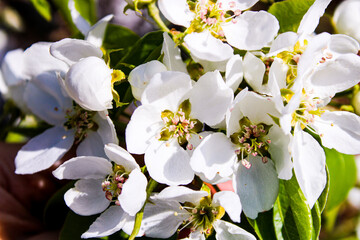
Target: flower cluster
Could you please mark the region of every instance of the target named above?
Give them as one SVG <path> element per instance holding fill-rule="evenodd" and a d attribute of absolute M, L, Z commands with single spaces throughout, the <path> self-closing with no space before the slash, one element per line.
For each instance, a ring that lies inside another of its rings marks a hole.
<path fill-rule="evenodd" d="M 107 16 L 92 26 L 83 18 L 71 0 L 69 4 L 73 21 L 84 36 L 84 40 L 67 38 L 54 43 L 36 43 L 26 50 L 15 50 L 6 55 L 2 68 L 3 79 L 7 88 L 5 93 L 26 113 L 32 114 L 52 126 L 26 143 L 15 157 L 16 174 L 30 174 L 49 168 L 72 147 L 76 146 L 76 156 L 59 166 L 53 173 L 56 178 L 79 180 L 64 195 L 66 205 L 79 215 L 101 214 L 81 237 L 86 238 L 107 236 L 121 230 L 134 237 L 144 235 L 155 238 L 168 238 L 177 233 L 186 239 L 205 239 L 216 231 L 216 239 L 257 239 L 239 226 L 241 213 L 251 220 L 263 212 L 272 209 L 279 194 L 280 182 L 295 179 L 308 207 L 313 207 L 325 188 L 327 180 L 324 146 L 346 154 L 360 154 L 360 117 L 351 112 L 330 108 L 328 104 L 336 95 L 357 85 L 360 80 L 360 68 L 359 43 L 347 35 L 326 33 L 314 34 L 315 29 L 330 0 L 316 0 L 303 17 L 296 32 L 278 33 L 280 26 L 276 17 L 266 11 L 249 11 L 258 0 L 197 0 L 157 1 L 159 9 L 165 18 L 184 31 L 169 31 L 165 26 L 161 35 L 162 46 L 139 63 L 125 61 L 131 57 L 131 51 L 107 49 L 104 43 L 107 28 L 112 16 Z M 133 102 L 128 101 L 131 114 L 123 129 L 119 129 L 120 115 L 124 112 L 126 97 L 117 87 L 126 83 L 130 94 L 131 89 Z M 207 186 L 232 181 L 233 191 L 211 191 Z M 129 1 L 129 8 L 149 6 L 149 11 L 155 6 L 153 1 Z M 144 162 L 137 160 L 130 154 L 143 155 Z M 125 139 L 126 150 L 119 146 L 119 139 Z"/>

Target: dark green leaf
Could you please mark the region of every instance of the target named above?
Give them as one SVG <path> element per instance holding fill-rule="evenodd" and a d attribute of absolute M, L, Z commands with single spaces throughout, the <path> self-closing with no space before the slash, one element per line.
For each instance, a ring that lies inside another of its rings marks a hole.
<path fill-rule="evenodd" d="M 249 218 L 247 219 L 250 224 L 254 229 L 256 233 L 260 240 L 271 240 L 276 239 L 275 231 L 274 226 L 272 223 L 273 219 L 273 212 L 272 210 L 261 213 L 259 213 L 258 216 L 255 220 Z"/>
<path fill-rule="evenodd" d="M 326 156 L 326 160 L 329 173 L 330 183 L 329 193 L 326 206 L 326 210 L 331 210 L 343 202 L 346 198 L 351 188 L 353 188 L 356 182 L 356 169 L 355 158 L 351 155 L 347 155 L 340 153 L 333 149 L 324 148 Z"/>
<path fill-rule="evenodd" d="M 130 47 L 140 39 L 140 37 L 128 28 L 121 26 L 112 24 L 108 24 L 106 29 L 104 38 L 103 42 L 103 46 L 106 50 L 111 49 L 121 49 Z"/>
<path fill-rule="evenodd" d="M 291 180 L 280 180 L 279 195 L 274 205 L 274 222 L 276 235 L 278 239 L 286 239 L 307 240 L 312 239 L 314 229 L 313 228 L 313 222 L 311 210 L 307 204 L 306 199 L 299 186 L 296 179 L 294 174 Z"/>
<path fill-rule="evenodd" d="M 84 19 L 85 19 L 91 24 L 89 25 L 93 25 L 97 22 L 96 7 L 95 0 L 74 0 L 75 2 L 75 6 L 76 8 Z"/>
<path fill-rule="evenodd" d="M 274 3 L 269 9 L 268 12 L 272 14 L 278 19 L 280 26 L 280 32 L 284 32 L 289 31 L 297 32 L 297 30 L 304 15 L 312 4 L 313 4 L 315 0 L 286 0 L 288 1 L 278 2 Z"/>
<path fill-rule="evenodd" d="M 59 240 L 77 240 L 81 239 L 81 235 L 88 230 L 89 226 L 94 222 L 99 215 L 85 216 L 80 216 L 71 211 L 69 211 L 62 229 L 60 233 L 60 235 Z"/>
<path fill-rule="evenodd" d="M 52 18 L 51 13 L 51 8 L 49 2 L 46 0 L 31 0 L 31 2 L 39 13 L 45 20 L 50 21 L 51 21 Z"/>

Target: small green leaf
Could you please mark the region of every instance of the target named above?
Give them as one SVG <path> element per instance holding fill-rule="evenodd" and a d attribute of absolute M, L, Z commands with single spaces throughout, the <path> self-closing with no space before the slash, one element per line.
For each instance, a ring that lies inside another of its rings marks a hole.
<path fill-rule="evenodd" d="M 51 21 L 52 18 L 51 13 L 51 8 L 49 2 L 46 0 L 31 0 L 31 2 L 36 9 L 43 18 L 48 21 Z"/>
<path fill-rule="evenodd" d="M 85 19 L 92 25 L 94 25 L 97 21 L 96 9 L 96 5 L 95 0 L 75 0 L 75 6 L 76 8 L 84 19 Z"/>
<path fill-rule="evenodd" d="M 268 12 L 274 15 L 278 19 L 280 26 L 279 32 L 284 32 L 291 31 L 296 32 L 304 15 L 310 7 L 314 2 L 316 0 L 286 0 L 288 1 L 276 2 L 269 8 Z"/>
<path fill-rule="evenodd" d="M 307 204 L 306 199 L 299 186 L 296 179 L 294 174 L 291 180 L 280 180 L 279 193 L 278 197 L 274 205 L 274 222 L 277 239 L 302 240 L 307 240 L 312 239 L 313 235 L 314 228 L 311 210 Z"/>
<path fill-rule="evenodd" d="M 103 43 L 103 48 L 107 50 L 110 49 L 123 49 L 133 46 L 140 38 L 138 35 L 129 29 L 120 25 L 108 24 L 106 29 L 104 38 Z"/>
<path fill-rule="evenodd" d="M 346 198 L 351 188 L 353 188 L 356 182 L 356 165 L 354 156 L 340 153 L 333 149 L 324 148 L 326 156 L 326 160 L 329 173 L 330 182 L 330 186 L 326 209 L 330 210 L 336 207 L 343 202 Z"/>

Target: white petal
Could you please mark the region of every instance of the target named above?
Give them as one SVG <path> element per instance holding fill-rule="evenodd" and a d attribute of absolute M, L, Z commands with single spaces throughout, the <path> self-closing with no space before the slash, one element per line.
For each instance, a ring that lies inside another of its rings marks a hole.
<path fill-rule="evenodd" d="M 136 169 L 129 174 L 129 178 L 126 181 L 123 186 L 122 191 L 118 198 L 120 205 L 124 210 L 127 213 L 131 216 L 135 216 L 138 211 L 142 208 L 146 200 L 147 196 L 146 190 L 147 184 L 147 180 L 144 174 L 140 170 Z"/>
<path fill-rule="evenodd" d="M 219 240 L 256 240 L 256 239 L 253 235 L 237 226 L 228 222 L 220 220 L 216 220 L 213 225 L 216 232 L 216 239 Z"/>
<path fill-rule="evenodd" d="M 97 179 L 104 178 L 112 172 L 112 164 L 106 159 L 98 157 L 88 156 L 82 156 L 80 157 L 76 157 L 69 160 L 65 162 L 56 169 L 53 173 L 54 176 L 59 179 Z"/>
<path fill-rule="evenodd" d="M 225 34 L 227 40 L 229 44 L 239 49 L 252 50 L 256 50 L 260 49 L 273 40 L 277 34 L 279 29 L 279 24 L 276 18 L 272 15 L 264 11 L 255 12 L 251 11 L 247 11 L 236 18 L 236 23 L 229 22 L 229 23 L 222 25 L 223 30 Z"/>
<path fill-rule="evenodd" d="M 69 0 L 68 4 L 73 22 L 81 33 L 85 35 L 89 32 L 90 28 L 90 24 L 82 17 L 78 11 L 75 6 L 75 1 L 73 0 Z"/>
<path fill-rule="evenodd" d="M 229 110 L 226 114 L 226 124 L 227 128 L 226 129 L 227 137 L 229 137 L 234 133 L 240 130 L 239 120 L 242 118 L 243 118 L 243 114 L 241 110 L 241 108 L 235 106 L 246 97 L 248 93 L 248 88 L 244 88 L 240 93 L 238 93 L 233 102 L 232 105 Z"/>
<path fill-rule="evenodd" d="M 208 31 L 204 31 L 200 33 L 195 32 L 185 36 L 184 40 L 190 51 L 194 61 L 199 62 L 204 68 L 204 72 L 217 70 L 221 71 L 225 71 L 227 62 L 233 55 L 233 49 L 229 45 L 224 43 L 220 40 L 213 37 Z"/>
<path fill-rule="evenodd" d="M 111 161 L 115 162 L 115 163 L 124 167 L 126 171 L 131 171 L 135 169 L 141 170 L 139 166 L 132 155 L 123 148 L 115 144 L 110 143 L 105 145 L 105 150 L 106 154 Z"/>
<path fill-rule="evenodd" d="M 213 197 L 213 203 L 223 207 L 228 214 L 232 221 L 236 222 L 240 222 L 240 217 L 242 209 L 239 197 L 236 193 L 229 191 L 219 191 L 221 192 L 216 192 Z"/>
<path fill-rule="evenodd" d="M 201 144 L 195 148 L 190 160 L 190 164 L 192 168 L 196 173 L 200 173 L 204 174 L 207 179 L 214 179 L 218 173 L 222 177 L 226 177 L 230 176 L 233 172 L 233 166 L 237 158 L 235 153 L 236 147 L 223 133 L 213 133 L 202 140 Z"/>
<path fill-rule="evenodd" d="M 340 34 L 333 34 L 335 35 L 331 35 L 331 39 L 329 43 L 329 50 L 340 54 L 351 53 L 357 54 L 357 51 L 358 53 L 360 47 L 358 42 L 354 39 L 346 35 Z"/>
<path fill-rule="evenodd" d="M 191 22 L 192 21 L 194 17 L 194 13 L 190 11 L 189 6 L 186 0 L 182 0 L 172 1 L 170 2 L 166 0 L 159 0 L 158 2 L 159 8 L 161 12 L 170 22 L 174 24 L 179 25 L 186 27 L 189 27 Z"/>
<path fill-rule="evenodd" d="M 112 206 L 104 212 L 94 221 L 86 232 L 81 235 L 81 238 L 87 238 L 102 237 L 110 235 L 122 229 L 127 219 L 127 214 L 123 211 L 121 207 L 117 206 Z"/>
<path fill-rule="evenodd" d="M 353 37 L 358 41 L 360 41 L 360 32 L 358 27 L 360 24 L 360 19 L 358 14 L 360 11 L 360 2 L 356 0 L 349 0 L 341 2 L 337 7 L 336 7 L 333 18 L 337 32 L 340 33 Z"/>
<path fill-rule="evenodd" d="M 180 204 L 175 201 L 166 201 L 152 200 L 151 198 L 151 202 L 145 205 L 144 215 L 141 227 L 147 237 L 158 238 L 168 238 L 172 236 L 176 231 L 180 225 L 183 221 L 190 217 L 190 214 L 184 209 L 180 209 Z"/>
<path fill-rule="evenodd" d="M 23 62 L 24 66 L 23 70 L 25 75 L 29 77 L 36 77 L 37 75 L 52 71 L 67 72 L 68 67 L 65 63 L 51 56 L 49 51 L 51 43 L 45 42 L 40 42 L 34 44 L 30 47 L 24 51 L 23 58 Z"/>
<path fill-rule="evenodd" d="M 186 64 L 182 61 L 180 49 L 175 45 L 175 43 L 165 31 L 163 34 L 164 40 L 161 52 L 164 54 L 163 61 L 165 65 L 169 71 L 177 71 L 187 73 Z"/>
<path fill-rule="evenodd" d="M 278 194 L 279 184 L 276 171 L 273 163 L 270 159 L 267 163 L 263 163 L 261 157 L 254 157 L 250 156 L 250 162 L 252 165 L 250 169 L 245 168 L 240 162 L 238 168 L 234 175 L 233 184 L 235 191 L 239 196 L 243 209 L 243 211 L 247 217 L 254 219 L 257 217 L 258 213 L 271 209 L 276 199 Z"/>
<path fill-rule="evenodd" d="M 82 59 L 87 57 L 94 56 L 100 58 L 103 56 L 101 49 L 95 46 L 87 41 L 83 40 L 66 38 L 54 43 L 50 46 L 50 52 L 54 57 L 59 59 L 63 61 L 69 65 L 70 66 Z"/>
<path fill-rule="evenodd" d="M 95 114 L 93 118 L 93 121 L 97 123 L 98 127 L 97 132 L 101 138 L 103 143 L 105 144 L 110 143 L 118 144 L 119 142 L 114 124 L 109 116 L 107 111 L 100 111 Z"/>
<path fill-rule="evenodd" d="M 109 22 L 114 17 L 111 13 L 111 15 L 108 15 L 99 20 L 95 25 L 93 25 L 87 34 L 85 38 L 85 39 L 91 43 L 95 46 L 99 48 L 101 47 L 103 42 L 105 31 Z"/>
<path fill-rule="evenodd" d="M 360 153 L 360 117 L 352 113 L 344 111 L 340 111 L 330 112 L 326 111 L 326 112 L 322 114 L 320 118 L 318 116 L 315 120 L 313 124 L 316 130 L 320 136 L 323 146 L 329 148 L 333 148 L 342 153 L 355 155 Z"/>
<path fill-rule="evenodd" d="M 23 60 L 23 52 L 25 52 L 21 49 L 14 49 L 16 50 L 9 51 L 5 56 L 2 62 L 1 66 L 1 70 L 7 86 L 14 86 L 20 84 L 25 81 L 26 76 L 23 73 L 23 69 L 24 65 Z"/>
<path fill-rule="evenodd" d="M 72 109 L 72 100 L 68 97 L 62 95 L 61 89 L 57 81 L 55 74 L 45 74 L 40 77 L 45 81 L 32 81 L 27 84 L 25 90 L 23 94 L 24 99 L 28 107 L 32 112 L 34 114 L 43 120 L 52 125 L 62 125 L 66 120 L 66 112 L 68 109 Z"/>
<path fill-rule="evenodd" d="M 194 204 L 199 203 L 200 199 L 204 197 L 208 196 L 208 193 L 204 191 L 196 191 L 186 187 L 182 186 L 169 186 L 171 187 L 167 187 L 161 191 L 161 192 L 151 198 L 153 199 L 157 199 L 169 201 L 174 201 L 183 203 L 185 202 L 189 202 Z"/>
<path fill-rule="evenodd" d="M 164 127 L 164 123 L 161 119 L 161 112 L 153 109 L 151 105 L 142 105 L 136 109 L 132 115 L 131 119 L 126 128 L 125 136 L 126 140 L 127 148 L 130 153 L 139 154 L 143 154 L 151 143 L 156 140 L 155 137 L 159 134 L 162 127 Z"/>
<path fill-rule="evenodd" d="M 163 183 L 169 185 L 173 185 L 188 184 L 193 180 L 194 176 L 194 172 L 190 166 L 189 162 L 190 158 L 187 152 L 176 143 L 167 147 L 166 144 L 167 143 L 158 141 L 158 145 L 154 144 L 146 151 L 145 156 L 145 163 L 147 167 L 149 173 L 151 177 L 159 183 Z"/>
<path fill-rule="evenodd" d="M 238 88 L 243 79 L 244 72 L 243 69 L 242 58 L 239 56 L 241 55 L 233 55 L 235 56 L 231 57 L 229 61 L 227 62 L 226 69 L 225 77 L 226 81 L 225 81 L 227 86 L 231 88 L 235 92 Z"/>
<path fill-rule="evenodd" d="M 148 84 L 151 78 L 157 73 L 167 71 L 167 69 L 165 65 L 160 62 L 156 60 L 155 60 L 142 64 L 138 66 L 131 71 L 129 75 L 128 80 L 131 86 L 133 97 L 141 102 L 141 97 L 143 92 L 145 88 Z"/>
<path fill-rule="evenodd" d="M 156 106 L 160 109 L 163 110 L 167 109 L 173 111 L 177 111 L 179 105 L 183 99 L 184 95 L 192 88 L 192 81 L 189 75 L 179 72 L 165 71 L 167 72 L 163 72 L 155 74 L 146 88 L 143 93 L 141 100 L 142 104 L 151 104 Z"/>
<path fill-rule="evenodd" d="M 268 150 L 271 156 L 271 159 L 274 161 L 277 172 L 280 179 L 289 180 L 292 176 L 292 172 L 293 164 L 291 160 L 290 148 L 289 144 L 291 140 L 291 134 L 286 135 L 277 125 L 273 125 L 269 131 L 268 136 L 271 141 L 270 145 Z"/>
<path fill-rule="evenodd" d="M 101 184 L 104 179 L 84 179 L 76 181 L 74 188 L 69 189 L 64 195 L 64 199 L 67 206 L 76 213 L 80 215 L 87 216 L 99 213 L 105 210 L 109 205 L 110 201 L 105 198 L 105 193 L 102 189 Z"/>
<path fill-rule="evenodd" d="M 244 69 L 244 76 L 247 83 L 256 91 L 261 91 L 262 87 L 263 80 L 265 72 L 265 65 L 262 61 L 262 60 L 257 57 L 250 52 L 247 52 L 245 56 L 244 57 L 243 65 Z"/>
<path fill-rule="evenodd" d="M 106 155 L 104 151 L 104 144 L 100 136 L 97 132 L 91 130 L 87 132 L 87 136 L 81 141 L 76 150 L 76 155 L 79 156 L 94 156 L 106 158 Z"/>
<path fill-rule="evenodd" d="M 278 35 L 274 41 L 272 42 L 270 50 L 268 55 L 273 56 L 277 55 L 276 54 L 288 49 L 294 46 L 296 43 L 298 39 L 298 35 L 296 33 L 292 32 L 286 32 Z"/>
<path fill-rule="evenodd" d="M 54 163 L 58 160 L 69 150 L 73 143 L 74 139 L 74 132 L 65 130 L 63 126 L 57 126 L 47 130 L 41 134 L 31 139 L 27 144 L 23 146 L 17 154 L 15 160 L 16 169 L 15 173 L 20 174 L 31 174 L 48 168 Z"/>
<path fill-rule="evenodd" d="M 219 72 L 215 71 L 216 72 L 209 72 L 205 74 L 197 81 L 189 95 L 190 95 L 191 109 L 191 116 L 211 126 L 215 125 L 219 123 L 225 118 L 225 114 L 229 107 L 233 99 L 233 92 L 224 82 Z"/>
<path fill-rule="evenodd" d="M 343 91 L 357 84 L 360 80 L 360 59 L 358 55 L 352 54 L 345 54 L 340 56 L 333 61 L 329 61 L 322 64 L 317 68 L 311 76 L 309 80 L 310 88 L 312 88 L 317 95 L 322 98 L 334 96 L 337 92 Z"/>
<path fill-rule="evenodd" d="M 308 35 L 313 33 L 319 22 L 320 17 L 324 14 L 325 10 L 330 2 L 332 1 L 330 0 L 316 0 L 313 5 L 309 8 L 307 12 L 303 17 L 300 23 L 300 25 L 297 31 L 300 34 L 304 34 Z"/>
<path fill-rule="evenodd" d="M 254 4 L 258 2 L 258 0 L 220 0 L 216 3 L 222 3 L 222 8 L 225 9 L 229 10 L 235 8 L 235 9 L 244 10 L 251 8 Z M 232 7 L 235 3 L 235 7 L 232 8 L 231 5 Z"/>
<path fill-rule="evenodd" d="M 295 173 L 297 179 L 301 189 L 305 196 L 311 209 L 322 192 L 326 184 L 325 159 L 325 155 L 324 151 L 315 139 L 309 134 L 303 131 L 295 129 L 292 151 L 293 161 Z"/>
<path fill-rule="evenodd" d="M 65 82 L 69 94 L 82 108 L 93 111 L 102 111 L 112 108 L 112 99 L 113 99 L 111 83 L 112 76 L 111 75 L 112 72 L 102 59 L 95 57 L 88 57 L 81 60 L 77 63 L 72 66 L 66 75 Z"/>

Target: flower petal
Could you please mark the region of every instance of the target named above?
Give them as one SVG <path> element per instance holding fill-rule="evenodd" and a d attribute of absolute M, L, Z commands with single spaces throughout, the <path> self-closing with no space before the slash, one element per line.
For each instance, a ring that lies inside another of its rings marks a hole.
<path fill-rule="evenodd" d="M 189 6 L 186 0 L 182 0 L 172 1 L 170 2 L 166 0 L 159 0 L 158 2 L 159 8 L 161 12 L 171 23 L 182 26 L 187 27 L 189 27 L 191 22 L 192 21 L 194 17 L 194 13 L 190 11 Z"/>
<path fill-rule="evenodd" d="M 258 0 L 220 0 L 216 3 L 222 3 L 222 8 L 225 9 L 229 10 L 233 8 L 232 6 L 235 5 L 234 9 L 245 10 L 251 8 L 254 4 L 258 2 Z"/>
<path fill-rule="evenodd" d="M 138 211 L 142 208 L 145 202 L 147 197 L 146 188 L 148 183 L 146 178 L 144 174 L 138 169 L 134 169 L 129 175 L 129 177 L 126 181 L 123 186 L 122 191 L 118 198 L 120 205 L 124 210 L 127 213 L 131 216 L 135 216 Z"/>
<path fill-rule="evenodd" d="M 54 43 L 50 47 L 50 51 L 51 55 L 58 59 L 63 61 L 70 66 L 81 60 L 83 58 L 93 56 L 101 58 L 103 54 L 100 48 L 97 47 L 85 40 L 73 39 L 66 38 Z"/>
<path fill-rule="evenodd" d="M 106 155 L 104 151 L 104 144 L 100 136 L 97 132 L 91 130 L 86 133 L 87 135 L 80 143 L 77 148 L 76 151 L 76 155 L 79 156 L 94 156 L 106 158 Z"/>
<path fill-rule="evenodd" d="M 5 55 L 1 65 L 1 71 L 2 73 L 7 86 L 13 86 L 24 83 L 26 77 L 23 73 L 24 62 L 23 61 L 24 51 L 21 49 L 17 49 L 10 51 Z"/>
<path fill-rule="evenodd" d="M 224 82 L 218 70 L 214 72 L 209 72 L 200 77 L 189 94 L 191 96 L 189 97 L 191 104 L 191 116 L 209 125 L 209 126 L 213 126 L 221 122 L 225 117 L 226 112 L 230 106 L 231 102 L 232 102 L 234 93 Z"/>
<path fill-rule="evenodd" d="M 271 14 L 267 12 L 263 11 L 256 12 L 252 11 L 247 11 L 236 18 L 236 23 L 230 22 L 227 24 L 222 25 L 223 30 L 225 34 L 227 40 L 229 44 L 239 49 L 252 50 L 256 50 L 260 49 L 273 40 L 277 34 L 279 29 L 279 24 L 276 18 Z"/>
<path fill-rule="evenodd" d="M 161 192 L 156 195 L 153 196 L 152 199 L 156 199 L 170 201 L 174 201 L 182 203 L 186 202 L 195 203 L 193 204 L 199 203 L 200 199 L 209 195 L 206 191 L 196 191 L 184 186 L 169 186 L 171 187 L 167 187 L 161 191 Z"/>
<path fill-rule="evenodd" d="M 175 43 L 165 31 L 163 34 L 164 40 L 161 52 L 162 53 L 164 54 L 163 61 L 168 71 L 177 71 L 187 73 L 186 64 L 182 61 L 180 49 L 175 45 Z"/>
<path fill-rule="evenodd" d="M 277 177 L 277 173 L 273 163 L 270 159 L 267 163 L 263 163 L 261 157 L 254 157 L 250 156 L 249 162 L 253 165 L 248 169 L 240 163 L 237 169 L 234 174 L 233 185 L 236 193 L 239 195 L 243 210 L 246 216 L 252 219 L 256 218 L 259 212 L 267 211 L 267 210 L 271 209 L 277 197 L 279 188 L 279 182 Z"/>
<path fill-rule="evenodd" d="M 150 176 L 159 183 L 163 183 L 169 185 L 173 185 L 188 184 L 193 180 L 194 176 L 194 172 L 190 166 L 189 162 L 190 158 L 188 153 L 176 143 L 172 145 L 168 146 L 162 141 L 158 141 L 158 144 L 152 144 L 151 148 L 148 149 L 145 154 L 145 163 L 149 172 Z"/>
<path fill-rule="evenodd" d="M 15 163 L 16 169 L 15 173 L 20 174 L 31 174 L 48 168 L 52 165 L 64 155 L 71 147 L 73 143 L 74 139 L 74 132 L 65 130 L 63 126 L 55 126 L 55 127 L 48 129 L 41 134 L 31 139 L 28 143 L 23 146 L 17 154 L 15 159 Z"/>
<path fill-rule="evenodd" d="M 360 10 L 360 2 L 355 0 L 356 1 L 344 1 L 339 4 L 336 8 L 333 17 L 333 21 L 335 24 L 336 29 L 338 33 L 346 34 L 347 35 L 353 37 L 358 41 L 360 42 L 360 30 L 359 32 L 358 27 L 360 24 L 360 18 L 358 17 L 358 13 Z"/>
<path fill-rule="evenodd" d="M 278 35 L 272 43 L 271 46 L 270 50 L 268 54 L 268 55 L 273 56 L 277 56 L 275 55 L 294 46 L 296 43 L 299 37 L 295 32 L 286 32 Z"/>
<path fill-rule="evenodd" d="M 226 81 L 225 80 L 226 85 L 232 89 L 235 92 L 238 88 L 243 79 L 244 72 L 243 69 L 242 58 L 238 55 L 233 55 L 235 56 L 231 57 L 229 61 L 227 62 L 226 69 L 225 77 Z"/>
<path fill-rule="evenodd" d="M 98 157 L 88 156 L 79 156 L 81 157 L 76 157 L 69 160 L 65 162 L 56 169 L 53 173 L 54 176 L 59 179 L 95 179 L 104 178 L 112 172 L 112 164 L 106 159 Z"/>
<path fill-rule="evenodd" d="M 240 217 L 242 210 L 242 209 L 239 197 L 236 193 L 229 191 L 219 191 L 221 192 L 216 192 L 213 197 L 213 203 L 223 207 L 233 222 L 240 222 Z"/>
<path fill-rule="evenodd" d="M 322 192 L 326 184 L 327 179 L 326 175 L 325 166 L 325 155 L 324 151 L 316 140 L 309 134 L 298 129 L 301 128 L 297 125 L 295 129 L 293 141 L 292 151 L 294 168 L 295 174 L 301 189 L 305 196 L 311 209 Z"/>
<path fill-rule="evenodd" d="M 105 192 L 103 191 L 101 186 L 103 179 L 82 179 L 75 182 L 75 187 L 70 189 L 65 193 L 64 198 L 66 205 L 72 210 L 76 213 L 80 215 L 87 216 L 99 213 L 105 210 L 109 206 L 110 202 L 105 196 Z"/>
<path fill-rule="evenodd" d="M 327 111 L 320 116 L 322 117 L 316 117 L 313 125 L 320 137 L 323 145 L 328 148 L 333 148 L 342 153 L 355 155 L 356 154 L 360 154 L 360 117 L 357 115 L 349 112 L 343 111 L 337 111 L 331 112 Z"/>
<path fill-rule="evenodd" d="M 75 5 L 75 1 L 73 0 L 69 0 L 68 5 L 69 10 L 70 8 L 71 17 L 73 22 L 81 33 L 84 35 L 85 35 L 89 32 L 90 28 L 90 24 L 84 19 L 76 8 Z"/>
<path fill-rule="evenodd" d="M 81 238 L 85 238 L 104 237 L 112 234 L 122 229 L 125 224 L 128 215 L 124 212 L 122 208 L 118 206 L 111 206 L 104 212 L 94 221 L 86 232 L 81 235 Z"/>
<path fill-rule="evenodd" d="M 216 239 L 219 240 L 256 240 L 256 239 L 253 235 L 239 227 L 235 225 L 225 221 L 220 220 L 216 220 L 213 225 L 216 232 Z"/>
<path fill-rule="evenodd" d="M 119 142 L 118 138 L 117 137 L 116 130 L 114 124 L 109 116 L 107 111 L 100 111 L 95 114 L 93 118 L 93 121 L 97 123 L 98 127 L 97 132 L 101 138 L 103 143 L 105 144 L 110 143 L 118 144 Z"/>
<path fill-rule="evenodd" d="M 89 42 L 93 44 L 95 46 L 99 48 L 102 46 L 103 41 L 106 28 L 109 22 L 110 21 L 111 21 L 114 16 L 111 14 L 109 15 L 108 15 L 99 20 L 96 24 L 92 26 L 86 35 L 85 39 Z"/>
<path fill-rule="evenodd" d="M 102 111 L 112 108 L 112 102 L 113 98 L 112 91 L 111 74 L 112 72 L 102 59 L 95 57 L 88 57 L 81 60 L 77 63 L 72 66 L 66 75 L 65 84 L 69 94 L 79 105 L 85 109 L 93 111 Z"/>
<path fill-rule="evenodd" d="M 237 158 L 236 153 L 235 155 L 236 146 L 232 144 L 230 140 L 222 133 L 213 133 L 203 139 L 199 146 L 195 148 L 190 160 L 190 164 L 192 168 L 196 173 L 200 173 L 204 174 L 206 178 L 211 180 L 215 178 L 218 173 L 222 177 L 226 177 L 230 176 L 233 172 L 233 166 Z"/>
<path fill-rule="evenodd" d="M 244 76 L 246 80 L 247 83 L 256 91 L 261 91 L 262 87 L 263 80 L 265 72 L 265 65 L 260 58 L 257 57 L 250 52 L 247 52 L 245 56 L 244 57 L 243 65 L 244 69 Z"/>
<path fill-rule="evenodd" d="M 105 145 L 105 152 L 109 159 L 119 165 L 122 165 L 125 169 L 127 171 L 131 171 L 135 169 L 141 170 L 139 166 L 132 155 L 123 148 L 115 144 L 110 143 Z"/>

